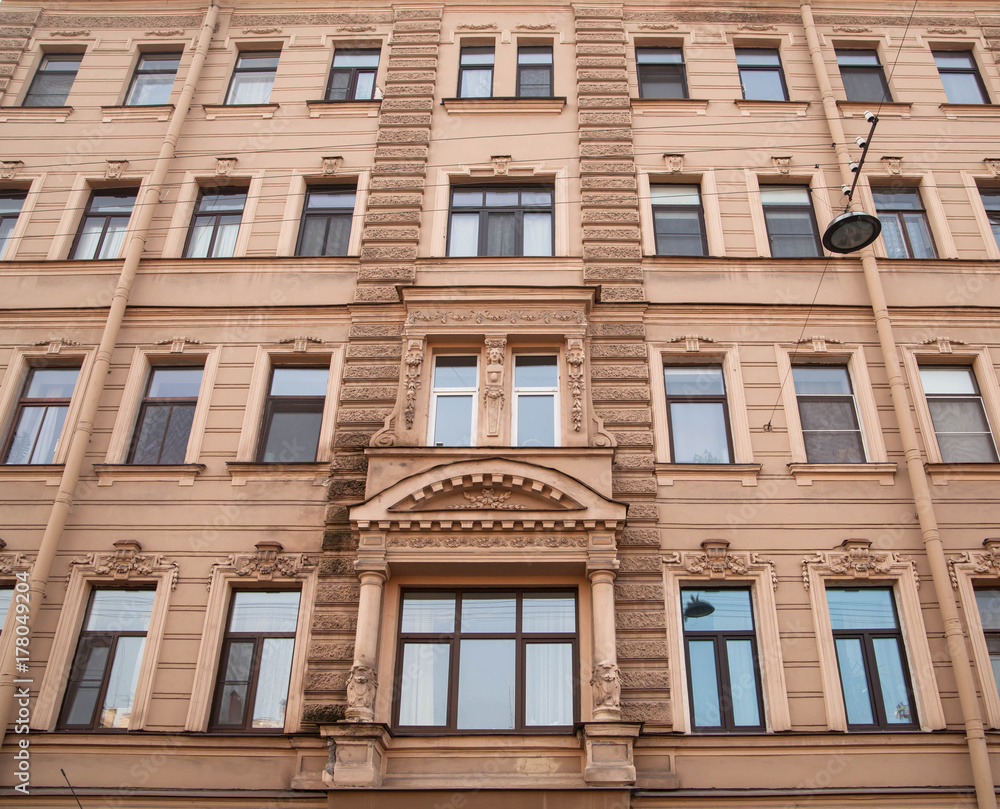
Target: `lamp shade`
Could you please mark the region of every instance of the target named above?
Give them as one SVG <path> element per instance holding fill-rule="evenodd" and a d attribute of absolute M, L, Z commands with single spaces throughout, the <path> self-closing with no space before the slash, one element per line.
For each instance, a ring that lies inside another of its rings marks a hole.
<path fill-rule="evenodd" d="M 863 212 L 847 212 L 835 218 L 826 229 L 822 239 L 823 246 L 832 252 L 843 254 L 854 252 L 867 246 L 877 239 L 881 231 L 881 224 L 878 218 Z"/>

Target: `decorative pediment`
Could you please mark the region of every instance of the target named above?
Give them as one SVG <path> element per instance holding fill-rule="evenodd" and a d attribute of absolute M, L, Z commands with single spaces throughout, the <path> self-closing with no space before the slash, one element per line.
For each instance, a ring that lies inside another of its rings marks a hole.
<path fill-rule="evenodd" d="M 866 539 L 847 539 L 839 546 L 843 551 L 825 552 L 817 552 L 803 559 L 802 564 L 803 585 L 807 590 L 816 582 L 826 577 L 847 576 L 858 579 L 897 577 L 904 571 L 912 575 L 915 586 L 919 588 L 919 577 L 912 559 L 895 553 L 881 553 L 871 550 L 871 542 Z"/>
<path fill-rule="evenodd" d="M 142 554 L 139 541 L 129 539 L 114 541 L 115 553 L 93 553 L 69 561 L 72 569 L 77 566 L 85 573 L 98 576 L 112 576 L 115 580 L 125 581 L 136 578 L 141 579 L 167 574 L 171 590 L 176 587 L 178 575 L 177 562 L 167 560 L 160 554 Z"/>
<path fill-rule="evenodd" d="M 276 541 L 264 540 L 255 544 L 256 553 L 231 555 L 225 559 L 218 560 L 213 566 L 207 583 L 210 590 L 213 581 L 220 572 L 229 573 L 242 578 L 255 579 L 259 581 L 270 581 L 276 578 L 300 578 L 315 566 L 315 562 L 301 553 L 284 553 L 282 544 Z"/>
<path fill-rule="evenodd" d="M 1000 538 L 992 537 L 983 541 L 984 552 L 965 552 L 955 555 L 949 555 L 948 561 L 950 576 L 953 588 L 958 589 L 958 571 L 960 570 L 971 576 L 995 577 L 1000 576 Z"/>
<path fill-rule="evenodd" d="M 712 579 L 725 579 L 729 577 L 746 577 L 763 572 L 770 581 L 773 590 L 777 590 L 778 581 L 773 562 L 765 559 L 756 553 L 730 553 L 729 548 L 730 543 L 723 539 L 711 539 L 701 542 L 702 552 L 681 553 L 677 552 L 668 554 L 663 557 L 664 565 L 681 568 L 696 576 L 705 576 Z"/>
<path fill-rule="evenodd" d="M 398 512 L 474 510 L 517 511 L 532 510 L 559 511 L 582 509 L 582 505 L 561 491 L 544 482 L 528 477 L 488 473 L 465 475 L 431 483 L 412 493 L 399 502 L 389 507 L 389 511 Z"/>

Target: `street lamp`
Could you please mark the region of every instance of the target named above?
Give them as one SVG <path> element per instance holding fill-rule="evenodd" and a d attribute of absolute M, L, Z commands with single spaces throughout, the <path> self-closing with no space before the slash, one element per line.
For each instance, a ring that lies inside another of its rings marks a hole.
<path fill-rule="evenodd" d="M 879 236 L 882 228 L 880 220 L 876 217 L 860 211 L 850 211 L 836 217 L 827 228 L 822 237 L 822 244 L 828 250 L 835 253 L 845 254 L 857 251 L 873 243 Z"/>

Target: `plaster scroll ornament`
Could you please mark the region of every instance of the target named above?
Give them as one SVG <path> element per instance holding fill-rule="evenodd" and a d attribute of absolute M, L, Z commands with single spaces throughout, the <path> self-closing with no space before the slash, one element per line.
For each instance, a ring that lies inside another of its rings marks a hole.
<path fill-rule="evenodd" d="M 457 509 L 488 509 L 511 510 L 524 510 L 528 506 L 517 504 L 507 504 L 514 492 L 497 492 L 491 487 L 482 489 L 480 493 L 463 492 L 464 498 L 468 501 L 468 505 L 457 505 Z"/>
<path fill-rule="evenodd" d="M 377 688 L 377 674 L 374 668 L 360 663 L 355 663 L 351 670 L 347 685 L 347 702 L 348 706 L 345 718 L 349 721 L 371 721 L 373 717 L 373 709 Z"/>
<path fill-rule="evenodd" d="M 146 37 L 167 37 L 180 35 L 184 33 L 182 29 L 171 29 L 169 30 L 152 30 L 144 32 Z"/>
<path fill-rule="evenodd" d="M 34 563 L 34 557 L 27 557 L 24 553 L 16 552 L 17 553 L 0 554 L 0 575 L 12 575 L 18 572 L 30 571 Z"/>
<path fill-rule="evenodd" d="M 1000 538 L 992 537 L 983 541 L 985 552 L 964 552 L 948 560 L 950 576 L 953 588 L 958 589 L 958 576 L 955 567 L 960 566 L 970 574 L 980 576 L 995 576 L 1000 575 Z"/>
<path fill-rule="evenodd" d="M 70 565 L 88 568 L 96 575 L 112 576 L 115 580 L 126 580 L 136 577 L 147 577 L 166 571 L 170 573 L 170 590 L 175 589 L 178 577 L 177 562 L 167 561 L 159 554 L 141 554 L 141 544 L 135 540 L 127 539 L 114 542 L 115 552 L 110 554 L 94 553 L 70 561 Z"/>
<path fill-rule="evenodd" d="M 579 339 L 571 339 L 568 343 L 567 358 L 569 382 L 572 399 L 572 419 L 574 431 L 578 432 L 582 429 L 584 374 L 583 370 L 584 360 L 584 352 L 583 341 Z"/>
<path fill-rule="evenodd" d="M 415 415 L 416 397 L 420 384 L 420 378 L 422 366 L 424 359 L 423 343 L 419 340 L 409 340 L 405 363 L 405 400 L 404 413 L 406 428 L 412 429 Z"/>
<path fill-rule="evenodd" d="M 272 580 L 275 576 L 293 578 L 300 576 L 306 568 L 314 567 L 314 561 L 300 553 L 284 553 L 281 543 L 274 541 L 262 541 L 255 544 L 258 553 L 250 554 L 234 554 L 214 564 L 209 577 L 208 586 L 210 590 L 215 574 L 221 569 L 227 569 L 241 577 L 253 576 L 262 581 Z"/>
<path fill-rule="evenodd" d="M 590 683 L 592 687 L 593 705 L 594 710 L 603 708 L 620 709 L 621 679 L 619 667 L 614 662 L 604 661 L 596 664 L 593 669 Z"/>
<path fill-rule="evenodd" d="M 506 342 L 506 338 L 486 338 L 487 353 L 484 393 L 487 415 L 487 436 L 499 436 L 500 428 L 500 413 L 504 404 L 504 362 Z"/>

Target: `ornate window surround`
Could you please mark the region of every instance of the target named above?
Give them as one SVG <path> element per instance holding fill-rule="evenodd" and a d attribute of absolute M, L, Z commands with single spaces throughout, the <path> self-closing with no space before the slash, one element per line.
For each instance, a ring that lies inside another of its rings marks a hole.
<path fill-rule="evenodd" d="M 30 573 L 33 567 L 36 558 L 36 554 L 27 554 L 23 552 L 5 552 L 7 545 L 5 541 L 0 538 L 0 586 L 14 586 L 16 582 L 13 578 L 16 574 Z M 16 613 L 15 609 L 9 609 L 7 615 L 6 622 L 0 625 L 0 637 L 12 637 L 9 633 L 13 628 Z"/>
<path fill-rule="evenodd" d="M 280 542 L 268 540 L 256 543 L 256 553 L 235 554 L 215 562 L 209 575 L 208 587 L 209 593 L 188 713 L 185 724 L 185 731 L 205 732 L 208 728 L 217 671 L 233 589 L 297 589 L 301 591 L 285 718 L 284 733 L 294 733 L 300 731 L 303 700 L 302 684 L 306 665 L 308 641 L 316 592 L 318 569 L 313 560 L 300 553 L 285 553 Z"/>
<path fill-rule="evenodd" d="M 683 618 L 680 603 L 680 590 L 684 585 L 741 584 L 750 585 L 759 654 L 758 662 L 765 706 L 765 723 L 768 732 L 787 731 L 791 728 L 775 598 L 777 579 L 773 562 L 762 558 L 756 553 L 730 552 L 728 540 L 710 539 L 701 543 L 702 552 L 676 552 L 663 556 L 663 571 L 668 647 L 671 702 L 673 729 L 688 734 L 692 733 L 684 650 Z"/>
<path fill-rule="evenodd" d="M 826 583 L 855 584 L 868 582 L 891 586 L 894 594 L 921 730 L 926 731 L 944 729 L 946 725 L 918 595 L 919 579 L 914 560 L 895 553 L 873 551 L 868 539 L 847 539 L 833 552 L 816 552 L 802 559 L 803 584 L 809 594 L 814 624 L 826 708 L 828 729 L 832 731 L 848 731 L 848 724 L 826 596 Z"/>
<path fill-rule="evenodd" d="M 39 198 L 43 190 L 47 172 L 24 172 L 18 161 L 5 161 L 6 165 L 1 170 L 4 183 L 0 190 L 7 191 L 25 191 L 26 195 L 16 223 L 7 242 L 7 246 L 0 260 L 7 262 L 17 260 L 17 254 Z"/>
<path fill-rule="evenodd" d="M 31 724 L 33 730 L 53 730 L 57 721 L 91 590 L 102 585 L 114 586 L 152 584 L 156 589 L 142 657 L 128 730 L 140 730 L 144 727 L 151 697 L 155 670 L 163 637 L 170 593 L 176 588 L 178 574 L 177 563 L 164 559 L 162 555 L 143 553 L 137 540 L 126 539 L 114 542 L 115 551 L 111 553 L 94 552 L 71 560 L 68 583 Z"/>
<path fill-rule="evenodd" d="M 1000 583 L 1000 538 L 993 537 L 983 541 L 984 551 L 975 551 L 949 555 L 948 563 L 953 588 L 958 591 L 965 617 L 967 632 L 979 681 L 981 695 L 985 709 L 985 721 L 990 728 L 1000 729 L 1000 684 L 994 683 L 989 651 L 987 647 L 975 595 L 974 586 L 979 583 L 997 587 Z"/>
<path fill-rule="evenodd" d="M 925 210 L 928 225 L 939 259 L 958 259 L 959 255 L 935 179 L 932 171 L 912 171 L 903 164 L 899 169 L 900 173 L 890 173 L 890 182 L 885 182 L 885 176 L 878 177 L 874 185 L 868 175 L 863 176 L 858 188 L 862 199 L 862 206 L 864 210 L 876 211 L 872 189 L 889 185 L 918 190 Z M 873 245 L 877 257 L 888 261 L 883 239 L 879 238 Z M 887 168 L 894 164 L 886 162 Z"/>

